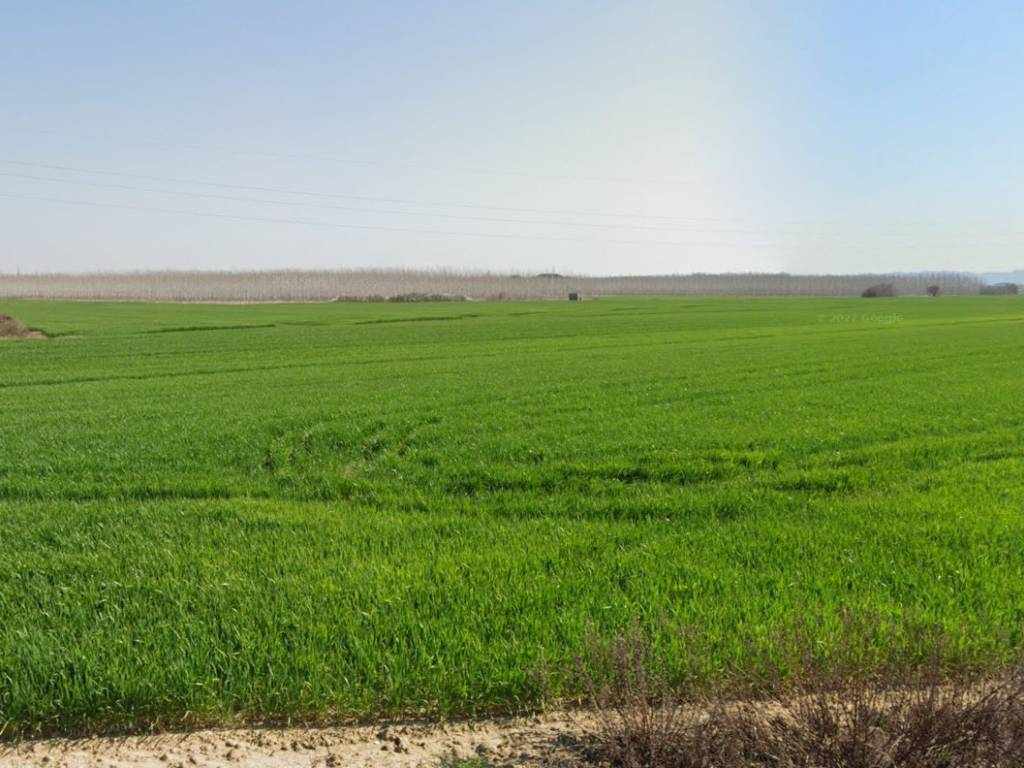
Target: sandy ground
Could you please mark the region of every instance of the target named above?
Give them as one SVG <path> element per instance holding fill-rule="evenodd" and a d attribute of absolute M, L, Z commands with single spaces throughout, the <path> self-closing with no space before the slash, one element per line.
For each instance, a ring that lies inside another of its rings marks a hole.
<path fill-rule="evenodd" d="M 44 766 L 48 768 L 258 768 L 370 768 L 437 768 L 447 757 L 483 757 L 490 765 L 523 768 L 575 765 L 582 746 L 580 735 L 592 731 L 594 720 L 583 714 L 557 714 L 534 718 L 430 724 L 392 724 L 385 726 L 360 726 L 314 729 L 280 729 L 201 731 L 191 733 L 107 738 L 33 740 L 0 747 L 0 767 L 13 768 Z"/>

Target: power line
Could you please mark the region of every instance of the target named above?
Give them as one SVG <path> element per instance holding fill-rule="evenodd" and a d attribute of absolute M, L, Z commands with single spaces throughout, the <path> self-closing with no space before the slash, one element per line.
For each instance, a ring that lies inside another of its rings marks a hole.
<path fill-rule="evenodd" d="M 629 230 L 640 232 L 668 232 L 714 234 L 734 234 L 773 237 L 802 237 L 810 235 L 819 239 L 830 240 L 838 236 L 833 234 L 723 228 L 709 228 L 673 227 L 550 220 L 489 217 L 322 204 L 276 199 L 258 198 L 219 194 L 205 193 L 76 179 L 70 179 L 0 171 L 1 177 L 111 189 L 170 195 L 193 198 L 343 211 L 347 212 L 434 218 L 491 223 Z M 931 233 L 956 238 L 978 238 L 977 234 L 965 233 Z M 902 237 L 907 232 L 875 232 L 866 234 L 871 236 L 895 234 Z M 857 247 L 865 244 L 837 242 L 833 241 L 824 244 Z M 1018 233 L 1006 233 L 1014 236 Z"/>
<path fill-rule="evenodd" d="M 692 182 L 664 179 L 636 179 L 616 177 L 594 177 L 539 173 L 488 168 L 446 167 L 420 163 L 344 158 L 310 154 L 247 150 L 221 146 L 211 146 L 188 143 L 178 143 L 135 138 L 100 136 L 86 136 L 90 140 L 97 140 L 111 143 L 134 144 L 242 156 L 304 161 L 327 162 L 346 165 L 422 170 L 438 173 L 452 173 L 476 175 L 532 178 L 594 183 L 664 186 L 696 186 Z M 56 131 L 42 130 L 37 132 L 45 135 L 68 136 L 69 134 Z"/>
<path fill-rule="evenodd" d="M 379 214 L 436 218 L 497 223 L 558 226 L 663 232 L 713 233 L 770 235 L 774 233 L 735 229 L 671 227 L 548 220 L 505 218 L 394 210 L 321 204 L 275 199 L 243 197 L 219 194 L 203 193 L 82 180 L 57 178 L 27 174 L 0 172 L 0 177 L 14 178 L 113 189 L 172 195 L 196 198 L 313 208 L 320 209 Z"/>
<path fill-rule="evenodd" d="M 263 192 L 332 199 L 343 199 L 392 204 L 415 205 L 430 207 L 470 209 L 537 214 L 565 215 L 658 220 L 693 221 L 729 221 L 730 219 L 703 217 L 686 217 L 662 215 L 556 209 L 506 207 L 409 199 L 320 192 L 282 188 L 242 185 L 181 178 L 128 173 L 0 158 L 0 163 L 19 166 L 77 173 L 171 183 L 259 192 Z"/>
<path fill-rule="evenodd" d="M 525 240 L 536 240 L 592 244 L 644 245 L 657 246 L 759 248 L 765 244 L 739 243 L 694 243 L 690 242 L 557 237 L 516 233 L 492 233 L 423 229 L 417 228 L 354 224 L 274 217 L 260 217 L 156 207 L 106 203 L 7 193 L 0 193 L 3 198 L 100 208 L 171 214 L 252 222 L 314 226 L 358 230 L 395 232 L 432 235 Z"/>

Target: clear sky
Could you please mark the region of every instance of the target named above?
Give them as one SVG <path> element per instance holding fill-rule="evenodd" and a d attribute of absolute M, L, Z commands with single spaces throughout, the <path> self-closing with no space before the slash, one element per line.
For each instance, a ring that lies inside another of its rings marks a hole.
<path fill-rule="evenodd" d="M 512 2 L 60 2 L 4 2 L 0 43 L 0 272 L 223 268 L 449 267 L 470 269 L 610 273 L 737 271 L 841 272 L 934 269 L 996 270 L 1024 266 L 1024 102 L 1022 98 L 1024 2 L 683 2 L 522 1 Z"/>

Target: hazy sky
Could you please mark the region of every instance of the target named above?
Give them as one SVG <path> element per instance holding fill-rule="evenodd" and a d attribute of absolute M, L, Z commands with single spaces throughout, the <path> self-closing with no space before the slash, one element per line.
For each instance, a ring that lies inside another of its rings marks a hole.
<path fill-rule="evenodd" d="M 873 2 L 391 2 L 11 2 L 4 2 L 0 43 L 0 271 L 402 266 L 600 273 L 739 271 L 849 272 L 930 269 L 1005 269 L 1024 265 L 1024 222 L 1017 222 L 1024 198 L 1023 2 Z"/>

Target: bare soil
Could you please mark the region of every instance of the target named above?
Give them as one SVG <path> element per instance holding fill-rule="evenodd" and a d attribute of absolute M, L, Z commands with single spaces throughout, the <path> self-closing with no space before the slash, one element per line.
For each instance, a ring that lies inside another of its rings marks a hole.
<path fill-rule="evenodd" d="M 450 758 L 484 758 L 489 765 L 535 768 L 577 764 L 586 734 L 594 732 L 595 724 L 590 715 L 559 713 L 539 717 L 430 724 L 401 724 L 320 728 L 218 730 L 144 736 L 33 740 L 0 747 L 0 764 L 6 768 L 173 768 L 396 768 L 437 768 Z"/>
<path fill-rule="evenodd" d="M 47 338 L 47 335 L 41 331 L 31 329 L 16 319 L 10 316 L 0 314 L 0 339 L 7 338 L 25 339 L 28 338 Z"/>

